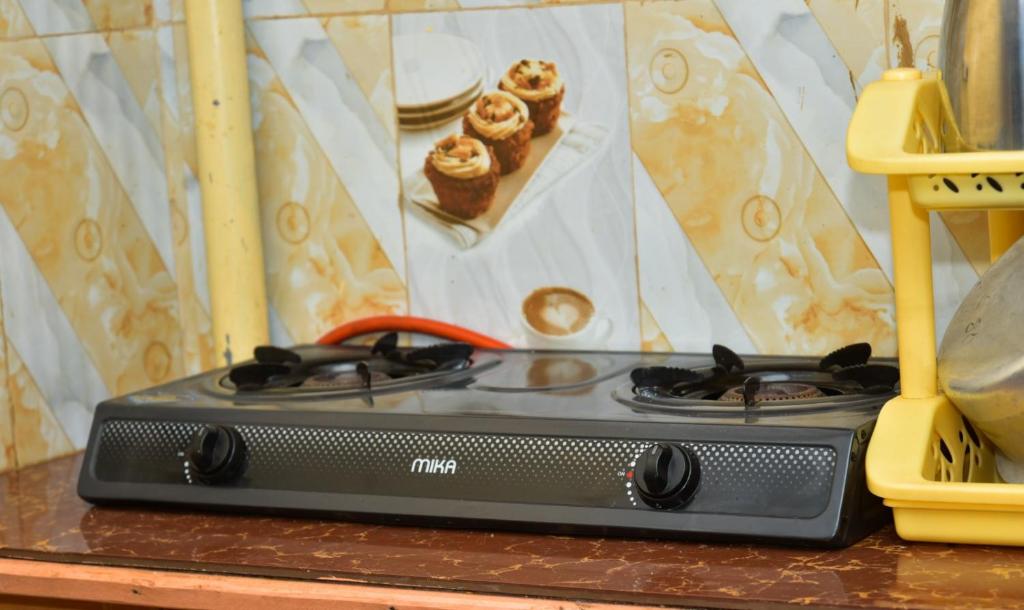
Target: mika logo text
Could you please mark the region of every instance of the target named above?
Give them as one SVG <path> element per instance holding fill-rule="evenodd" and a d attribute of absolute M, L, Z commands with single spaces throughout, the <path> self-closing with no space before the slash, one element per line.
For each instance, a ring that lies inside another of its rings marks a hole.
<path fill-rule="evenodd" d="M 456 461 L 451 459 L 446 460 L 442 459 L 433 459 L 422 458 L 416 459 L 412 462 L 411 472 L 418 473 L 443 474 L 452 474 L 456 472 Z"/>

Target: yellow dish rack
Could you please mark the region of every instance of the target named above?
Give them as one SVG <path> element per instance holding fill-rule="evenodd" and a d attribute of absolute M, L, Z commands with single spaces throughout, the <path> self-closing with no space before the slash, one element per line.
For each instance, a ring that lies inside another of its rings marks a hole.
<path fill-rule="evenodd" d="M 989 210 L 990 251 L 993 261 L 1024 232 L 1024 166 L 1024 151 L 971 151 L 964 144 L 952 116 L 946 91 L 939 74 L 923 75 L 915 69 L 888 70 L 880 81 L 865 87 L 853 115 L 847 137 L 848 163 L 859 172 L 888 175 L 901 384 L 901 395 L 883 406 L 867 455 L 868 487 L 892 508 L 898 534 L 907 540 L 1014 545 L 1024 545 L 1024 486 L 1000 482 L 991 444 L 975 431 L 937 387 L 935 334 L 929 211 Z"/>

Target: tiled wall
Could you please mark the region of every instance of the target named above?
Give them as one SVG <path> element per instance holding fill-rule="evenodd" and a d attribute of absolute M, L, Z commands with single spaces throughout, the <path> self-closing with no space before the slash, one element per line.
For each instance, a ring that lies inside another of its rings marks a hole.
<path fill-rule="evenodd" d="M 521 346 L 532 342 L 520 317 L 520 302 L 535 288 L 559 284 L 587 294 L 609 330 L 593 347 L 705 351 L 716 341 L 744 351 L 820 353 L 850 341 L 870 340 L 883 355 L 895 352 L 891 257 L 883 180 L 849 171 L 844 156 L 845 128 L 859 91 L 888 65 L 934 64 L 942 0 L 678 0 L 562 3 L 560 7 L 516 0 L 246 0 L 250 72 L 273 338 L 280 343 L 309 341 L 340 322 L 375 313 L 410 313 L 461 322 Z M 0 409 L 0 467 L 31 463 L 84 446 L 92 406 L 102 398 L 212 366 L 210 320 L 204 248 L 181 0 L 0 0 Z M 400 35 L 440 31 L 474 41 L 492 78 L 518 56 L 556 59 L 567 82 L 563 138 L 497 226 L 483 234 L 438 222 L 406 197 L 433 133 L 400 131 L 396 118 L 393 40 Z M 940 329 L 986 265 L 985 220 L 978 214 L 949 214 L 933 224 Z"/>

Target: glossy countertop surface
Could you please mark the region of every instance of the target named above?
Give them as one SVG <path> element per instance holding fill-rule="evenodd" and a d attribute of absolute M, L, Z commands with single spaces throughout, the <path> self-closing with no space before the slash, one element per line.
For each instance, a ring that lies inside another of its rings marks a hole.
<path fill-rule="evenodd" d="M 66 562 L 268 576 L 601 601 L 615 601 L 695 607 L 741 608 L 798 605 L 852 608 L 1024 608 L 1024 549 L 903 543 L 889 528 L 850 548 L 840 551 L 616 539 L 580 538 L 517 533 L 412 528 L 275 517 L 224 515 L 137 508 L 98 508 L 80 500 L 74 491 L 81 456 L 72 456 L 0 476 L 0 556 Z"/>

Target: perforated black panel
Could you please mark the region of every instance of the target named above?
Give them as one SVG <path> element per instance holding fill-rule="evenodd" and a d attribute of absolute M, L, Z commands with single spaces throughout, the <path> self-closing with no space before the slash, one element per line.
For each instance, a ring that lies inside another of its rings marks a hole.
<path fill-rule="evenodd" d="M 605 507 L 646 508 L 634 499 L 628 473 L 640 453 L 658 438 L 650 441 L 539 436 L 413 432 L 284 426 L 244 426 L 238 426 L 248 449 L 248 463 L 243 477 L 232 485 L 247 488 L 482 500 Z M 822 512 L 827 504 L 836 466 L 836 454 L 831 447 L 732 443 L 681 442 L 697 454 L 702 473 L 700 488 L 686 511 L 771 516 L 812 517 Z M 183 452 L 200 424 L 141 420 L 109 420 L 103 425 L 96 461 L 96 475 L 100 480 L 187 485 Z"/>

